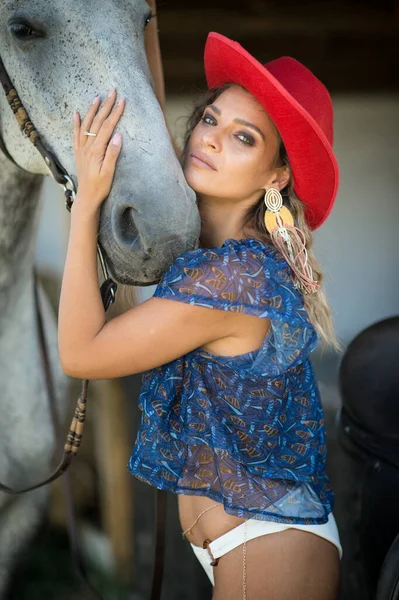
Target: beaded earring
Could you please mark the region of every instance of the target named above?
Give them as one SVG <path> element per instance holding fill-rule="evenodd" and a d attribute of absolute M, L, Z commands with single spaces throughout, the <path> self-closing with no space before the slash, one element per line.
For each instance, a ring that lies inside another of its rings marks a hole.
<path fill-rule="evenodd" d="M 306 248 L 306 242 L 304 232 L 295 226 L 293 217 L 288 208 L 283 205 L 283 199 L 281 193 L 276 188 L 271 188 L 265 192 L 264 200 L 266 207 L 264 218 L 265 226 L 271 237 L 274 244 L 284 257 L 294 272 L 294 285 L 305 294 L 315 294 L 320 286 L 314 279 L 312 269 L 308 262 L 308 256 Z"/>

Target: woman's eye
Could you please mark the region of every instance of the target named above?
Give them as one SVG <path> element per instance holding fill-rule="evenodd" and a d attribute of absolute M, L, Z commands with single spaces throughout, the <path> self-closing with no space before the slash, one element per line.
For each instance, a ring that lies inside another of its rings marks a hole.
<path fill-rule="evenodd" d="M 242 143 L 246 145 L 252 146 L 255 145 L 255 141 L 253 137 L 248 134 L 244 132 L 239 132 L 241 133 L 236 134 L 237 139 Z M 201 122 L 202 121 L 208 125 L 217 125 L 216 119 L 211 115 L 207 113 L 201 118 Z"/>
<path fill-rule="evenodd" d="M 202 118 L 201 120 L 206 123 L 211 125 L 214 124 L 215 124 L 215 120 L 211 115 L 207 114 L 205 114 Z"/>
<path fill-rule="evenodd" d="M 253 137 L 245 133 L 242 132 L 236 135 L 236 137 L 243 143 L 247 145 L 253 146 L 255 143 L 255 141 Z"/>

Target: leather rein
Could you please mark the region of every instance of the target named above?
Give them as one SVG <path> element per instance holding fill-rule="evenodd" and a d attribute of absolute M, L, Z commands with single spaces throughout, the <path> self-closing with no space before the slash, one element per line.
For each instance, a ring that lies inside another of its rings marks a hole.
<path fill-rule="evenodd" d="M 47 148 L 38 132 L 34 126 L 7 72 L 0 55 L 0 80 L 10 106 L 22 132 L 41 154 L 53 177 L 64 189 L 66 208 L 70 212 L 77 193 L 77 188 L 73 179 L 68 173 L 54 154 Z M 42 487 L 52 482 L 64 474 L 77 454 L 81 443 L 86 415 L 88 380 L 83 380 L 81 390 L 63 449 L 63 455 L 57 467 L 46 479 L 23 489 L 14 489 L 0 482 L 0 491 L 12 495 L 19 495 Z M 166 518 L 166 492 L 162 490 L 157 490 L 155 559 L 151 595 L 151 600 L 159 600 L 161 596 L 164 562 L 164 537 Z M 50 367 L 49 355 L 46 342 L 37 289 L 38 283 L 36 271 L 34 269 L 34 292 L 37 326 L 48 400 L 56 433 L 59 428 L 56 407 L 54 388 Z M 104 279 L 100 289 L 104 310 L 107 311 L 111 303 L 115 302 L 117 285 L 109 275 L 101 247 L 97 242 L 97 253 L 103 273 Z M 73 553 L 80 572 L 97 598 L 102 598 L 87 578 L 81 555 L 78 547 L 75 527 L 72 523 L 73 517 L 73 507 L 69 507 L 69 533 Z M 7 149 L 0 134 L 0 149 L 6 157 L 10 161 L 20 168 Z"/>

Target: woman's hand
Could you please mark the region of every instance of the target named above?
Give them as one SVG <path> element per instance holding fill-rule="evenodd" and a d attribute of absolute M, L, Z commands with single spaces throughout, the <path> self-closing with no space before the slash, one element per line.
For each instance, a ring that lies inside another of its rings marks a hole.
<path fill-rule="evenodd" d="M 116 133 L 110 140 L 114 130 L 124 110 L 124 98 L 114 105 L 116 97 L 116 91 L 114 88 L 109 94 L 102 107 L 98 110 L 101 103 L 99 95 L 95 98 L 82 123 L 80 123 L 80 113 L 74 113 L 74 148 L 78 182 L 78 194 L 74 204 L 80 205 L 84 204 L 95 212 L 99 211 L 101 203 L 106 199 L 110 192 L 115 171 L 117 159 L 121 149 L 121 133 Z M 85 131 L 95 133 L 96 137 L 84 135 Z"/>

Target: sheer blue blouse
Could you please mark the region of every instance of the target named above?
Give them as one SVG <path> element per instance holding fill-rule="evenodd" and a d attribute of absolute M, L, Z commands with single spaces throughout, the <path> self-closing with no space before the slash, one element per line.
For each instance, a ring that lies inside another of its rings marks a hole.
<path fill-rule="evenodd" d="M 154 296 L 214 309 L 243 313 L 270 320 L 270 327 L 260 349 L 234 356 L 219 356 L 198 348 L 171 362 L 144 373 L 139 405 L 142 415 L 133 451 L 129 463 L 129 470 L 135 477 L 155 487 L 178 494 L 204 495 L 224 504 L 225 512 L 241 517 L 304 524 L 326 523 L 335 499 L 326 473 L 326 438 L 322 406 L 313 369 L 308 357 L 317 342 L 317 335 L 307 316 L 302 295 L 292 284 L 290 266 L 276 249 L 254 239 L 228 240 L 219 248 L 191 250 L 179 256 L 166 273 L 156 289 Z"/>

